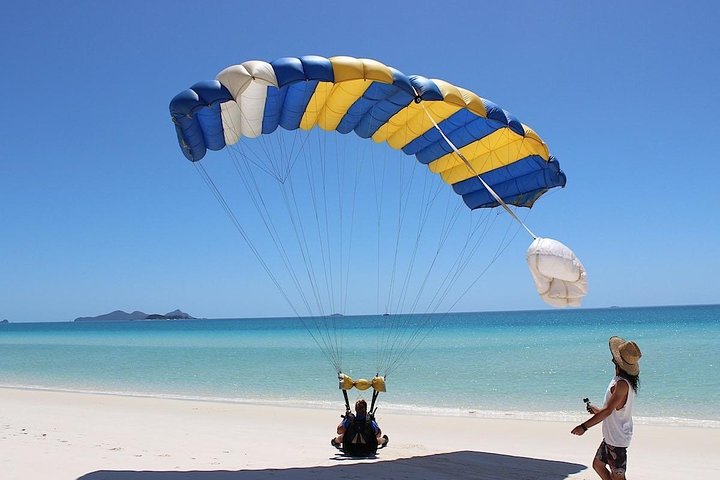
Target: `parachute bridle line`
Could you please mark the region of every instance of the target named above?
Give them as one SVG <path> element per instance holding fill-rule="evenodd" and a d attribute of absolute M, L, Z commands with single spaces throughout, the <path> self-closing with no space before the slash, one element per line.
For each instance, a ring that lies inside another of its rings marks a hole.
<path fill-rule="evenodd" d="M 529 228 L 502 199 L 485 181 L 477 171 L 467 159 L 447 136 L 443 130 L 439 126 L 430 113 L 416 90 L 414 88 L 416 95 L 416 103 L 420 104 L 424 112 L 435 128 L 457 156 L 460 158 L 465 165 L 475 176 L 482 184 L 496 201 L 506 212 L 524 228 L 533 239 L 538 238 Z"/>

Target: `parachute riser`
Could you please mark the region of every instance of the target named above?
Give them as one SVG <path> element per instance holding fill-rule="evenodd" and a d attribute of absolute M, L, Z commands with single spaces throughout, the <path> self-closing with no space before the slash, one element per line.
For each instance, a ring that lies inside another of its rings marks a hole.
<path fill-rule="evenodd" d="M 342 390 L 344 398 L 346 409 L 346 413 L 342 416 L 344 417 L 350 414 L 351 414 L 351 410 L 348 396 L 347 391 L 348 390 Z"/>
<path fill-rule="evenodd" d="M 375 390 L 374 389 L 373 394 L 371 401 L 371 405 L 369 410 L 369 414 L 374 418 L 376 410 L 375 404 L 379 394 L 379 391 Z"/>
<path fill-rule="evenodd" d="M 372 387 L 373 391 L 370 408 L 369 407 L 368 413 L 373 417 L 375 413 L 377 400 L 380 392 L 386 392 L 386 386 L 385 379 L 383 376 L 377 375 L 371 380 L 362 379 L 354 380 L 350 377 L 342 373 L 338 373 L 339 388 L 342 390 L 346 408 L 346 414 L 351 413 L 350 405 L 347 391 L 352 389 L 353 387 L 363 391 Z"/>

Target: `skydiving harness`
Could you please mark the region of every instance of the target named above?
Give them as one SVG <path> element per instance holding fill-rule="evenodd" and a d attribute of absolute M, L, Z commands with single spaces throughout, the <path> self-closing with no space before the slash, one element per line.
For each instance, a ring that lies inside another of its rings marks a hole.
<path fill-rule="evenodd" d="M 372 426 L 375 417 L 377 400 L 380 392 L 385 392 L 385 378 L 378 375 L 369 381 L 365 379 L 352 380 L 350 376 L 338 373 L 339 387 L 342 391 L 346 409 L 345 414 L 340 417 L 349 420 L 343 439 L 342 448 L 343 452 L 352 456 L 361 456 L 374 455 L 378 447 L 377 438 Z M 360 390 L 366 390 L 372 387 L 373 392 L 370 406 L 362 423 L 352 412 L 347 391 L 354 387 Z"/>

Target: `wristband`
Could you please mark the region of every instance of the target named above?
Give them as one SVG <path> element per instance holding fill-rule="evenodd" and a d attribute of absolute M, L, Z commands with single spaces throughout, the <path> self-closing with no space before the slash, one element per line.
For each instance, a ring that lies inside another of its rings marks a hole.
<path fill-rule="evenodd" d="M 584 433 L 585 432 L 589 429 L 588 428 L 584 423 L 584 422 L 579 425 L 583 428 Z"/>

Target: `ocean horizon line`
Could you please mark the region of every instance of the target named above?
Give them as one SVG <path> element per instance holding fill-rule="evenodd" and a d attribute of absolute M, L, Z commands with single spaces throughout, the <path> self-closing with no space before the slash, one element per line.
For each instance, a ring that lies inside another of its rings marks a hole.
<path fill-rule="evenodd" d="M 378 317 L 387 315 L 380 313 L 360 313 L 344 314 L 332 313 L 332 314 L 312 316 L 301 316 L 295 315 L 220 317 L 196 317 L 192 319 L 155 319 L 133 320 L 104 320 L 77 322 L 73 320 L 31 321 L 10 321 L 1 325 L 20 324 L 45 324 L 78 323 L 88 324 L 99 323 L 172 323 L 183 322 L 239 320 L 278 320 L 334 317 L 338 318 L 369 317 Z M 428 315 L 432 316 L 512 313 L 535 313 L 540 312 L 544 313 L 553 312 L 562 314 L 567 312 L 613 310 L 624 310 L 665 308 L 687 308 L 720 307 L 720 303 L 704 303 L 700 304 L 639 305 L 627 306 L 612 305 L 601 307 L 586 307 L 557 309 L 552 307 L 533 309 L 505 310 L 459 311 L 427 313 L 420 312 L 410 313 L 389 313 L 390 316 L 417 316 Z"/>

